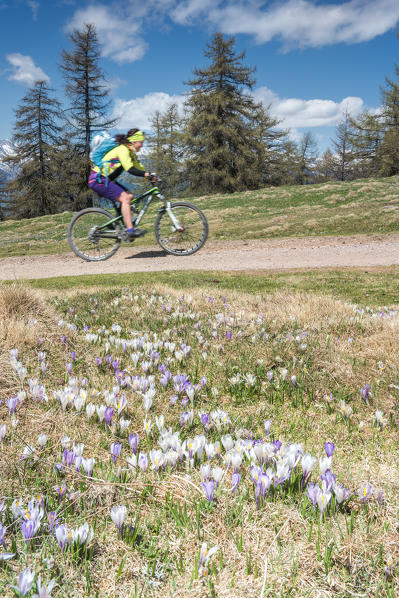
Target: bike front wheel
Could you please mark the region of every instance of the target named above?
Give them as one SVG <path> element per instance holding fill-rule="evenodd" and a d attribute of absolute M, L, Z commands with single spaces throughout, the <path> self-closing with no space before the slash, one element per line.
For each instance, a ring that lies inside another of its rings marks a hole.
<path fill-rule="evenodd" d="M 87 208 L 75 214 L 70 223 L 68 229 L 68 241 L 73 252 L 79 257 L 87 261 L 103 261 L 113 256 L 120 246 L 121 242 L 120 234 L 121 232 L 121 225 L 117 222 L 106 224 L 114 218 L 109 212 L 100 208 Z"/>
<path fill-rule="evenodd" d="M 155 235 L 158 243 L 167 253 L 179 256 L 190 255 L 196 252 L 205 244 L 208 234 L 208 224 L 205 216 L 201 210 L 194 205 L 187 202 L 179 202 L 171 204 L 171 209 L 177 222 L 173 222 L 165 208 L 159 212 L 155 222 Z"/>

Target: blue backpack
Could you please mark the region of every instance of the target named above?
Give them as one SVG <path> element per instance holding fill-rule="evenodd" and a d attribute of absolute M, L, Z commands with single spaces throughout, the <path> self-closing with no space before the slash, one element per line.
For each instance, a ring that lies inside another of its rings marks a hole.
<path fill-rule="evenodd" d="M 109 134 L 105 132 L 101 132 L 94 137 L 91 143 L 90 149 L 91 149 L 89 156 L 92 163 L 96 166 L 101 170 L 109 161 L 105 161 L 103 158 L 108 152 L 118 146 L 118 144 Z M 101 176 L 101 171 L 96 175 L 99 180 Z M 106 173 L 107 169 L 105 167 L 105 176 L 107 177 Z"/>

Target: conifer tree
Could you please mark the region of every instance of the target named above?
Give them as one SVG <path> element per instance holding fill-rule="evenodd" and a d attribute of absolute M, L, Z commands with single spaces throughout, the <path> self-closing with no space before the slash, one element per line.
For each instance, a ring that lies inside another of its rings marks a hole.
<path fill-rule="evenodd" d="M 87 181 L 90 170 L 90 145 L 93 134 L 101 130 L 106 130 L 115 125 L 115 121 L 107 116 L 110 108 L 109 90 L 100 67 L 100 48 L 94 24 L 85 24 L 82 30 L 74 30 L 70 37 L 73 47 L 70 53 L 63 49 L 61 68 L 65 82 L 65 92 L 70 101 L 70 106 L 65 112 L 67 128 L 71 133 L 73 141 L 80 155 L 80 159 L 76 165 L 76 180 L 80 194 L 80 204 L 92 205 L 92 194 L 87 188 Z"/>
<path fill-rule="evenodd" d="M 378 176 L 381 170 L 381 157 L 380 148 L 384 137 L 383 125 L 380 119 L 379 115 L 372 114 L 367 111 L 365 111 L 355 119 L 351 119 L 352 130 L 350 137 L 350 142 L 353 146 L 355 170 L 355 178 L 363 177 Z"/>
<path fill-rule="evenodd" d="M 61 129 L 59 125 L 60 103 L 49 95 L 51 91 L 45 81 L 38 81 L 22 99 L 20 105 L 16 111 L 16 120 L 14 128 L 13 141 L 15 148 L 15 154 L 8 156 L 5 160 L 18 167 L 18 173 L 6 186 L 12 202 L 11 209 L 14 217 L 33 217 L 57 212 L 59 209 L 57 196 L 59 192 L 57 177 L 52 168 L 52 163 L 58 146 Z"/>
<path fill-rule="evenodd" d="M 335 138 L 332 143 L 334 151 L 334 178 L 341 181 L 350 180 L 353 176 L 353 163 L 355 159 L 355 155 L 351 141 L 353 134 L 349 112 L 345 111 L 344 118 L 337 124 Z"/>
<path fill-rule="evenodd" d="M 259 145 L 256 133 L 256 125 L 259 114 L 259 108 L 249 93 L 255 83 L 253 76 L 254 69 L 243 64 L 245 52 L 237 54 L 234 47 L 235 41 L 233 37 L 225 37 L 220 33 L 216 33 L 203 53 L 210 61 L 208 68 L 195 68 L 193 79 L 187 83 L 192 87 L 186 105 L 188 112 L 184 138 L 187 155 L 186 167 L 192 191 L 207 193 L 211 191 L 230 192 L 256 187 L 258 183 L 255 172 L 259 162 Z"/>
<path fill-rule="evenodd" d="M 310 131 L 306 131 L 302 136 L 298 144 L 297 151 L 297 167 L 296 182 L 300 184 L 305 184 L 311 182 L 313 179 L 315 168 L 315 164 L 318 152 L 317 143 L 313 135 Z"/>
<path fill-rule="evenodd" d="M 177 104 L 172 104 L 162 113 L 157 111 L 154 115 L 151 121 L 151 129 L 153 133 L 149 138 L 149 142 L 151 149 L 147 159 L 151 165 L 151 169 L 156 171 L 168 185 L 168 194 L 177 195 L 184 185 L 185 181 L 183 171 L 183 151 L 182 119 L 178 112 Z"/>

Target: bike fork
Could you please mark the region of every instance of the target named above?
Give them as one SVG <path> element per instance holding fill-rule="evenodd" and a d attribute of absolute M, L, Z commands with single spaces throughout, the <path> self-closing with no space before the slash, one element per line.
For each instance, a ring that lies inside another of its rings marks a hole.
<path fill-rule="evenodd" d="M 171 202 L 167 202 L 166 207 L 166 211 L 168 214 L 173 224 L 173 225 L 178 232 L 183 232 L 185 227 L 181 225 L 174 214 L 171 208 L 170 203 Z"/>

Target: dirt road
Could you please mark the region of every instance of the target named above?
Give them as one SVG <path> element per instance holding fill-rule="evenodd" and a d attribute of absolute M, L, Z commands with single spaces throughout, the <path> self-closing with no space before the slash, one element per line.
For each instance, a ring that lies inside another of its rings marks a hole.
<path fill-rule="evenodd" d="M 14 280 L 89 274 L 96 274 L 183 270 L 274 270 L 366 266 L 365 267 L 399 265 L 399 234 L 394 235 L 279 239 L 225 242 L 208 242 L 199 253 L 186 257 L 176 257 L 165 254 L 157 245 L 144 248 L 124 245 L 111 259 L 104 262 L 92 263 L 84 262 L 71 253 L 45 256 L 31 256 L 0 258 L 0 280 Z"/>

